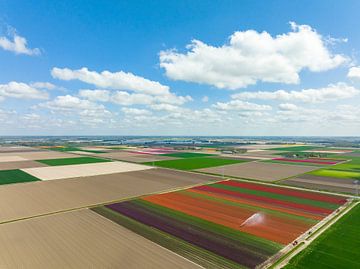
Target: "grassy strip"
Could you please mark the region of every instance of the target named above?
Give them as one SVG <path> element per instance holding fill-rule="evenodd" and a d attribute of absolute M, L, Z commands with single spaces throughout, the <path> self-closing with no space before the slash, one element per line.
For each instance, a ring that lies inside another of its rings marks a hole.
<path fill-rule="evenodd" d="M 360 205 L 357 205 L 316 239 L 304 250 L 290 260 L 288 265 L 284 268 L 333 268 L 360 268 L 360 257 L 359 253 L 360 245 L 359 235 L 360 229 Z"/>
<path fill-rule="evenodd" d="M 333 204 L 326 202 L 319 201 L 302 198 L 273 193 L 261 191 L 242 188 L 231 186 L 224 185 L 219 183 L 213 183 L 215 184 L 210 184 L 209 186 L 227 190 L 235 191 L 236 192 L 254 195 L 264 197 L 266 197 L 279 200 L 293 202 L 299 204 L 303 204 L 313 206 L 315 206 L 328 209 L 334 209 L 338 208 L 338 204 Z"/>
<path fill-rule="evenodd" d="M 191 170 L 205 168 L 220 166 L 245 162 L 247 162 L 243 160 L 233 159 L 211 158 L 209 157 L 201 157 L 197 158 L 188 158 L 173 160 L 168 160 L 153 162 L 147 162 L 144 164 L 153 165 L 153 164 L 156 166 L 175 169 L 182 170 Z"/>
<path fill-rule="evenodd" d="M 165 156 L 181 158 L 192 158 L 199 157 L 216 156 L 213 154 L 198 153 L 188 152 L 177 152 L 175 153 L 161 154 L 161 156 Z"/>
<path fill-rule="evenodd" d="M 57 159 L 37 160 L 39 162 L 52 166 L 71 165 L 80 164 L 95 163 L 106 162 L 110 162 L 110 160 L 100 159 L 101 158 L 85 157 L 78 157 L 76 158 L 69 158 Z"/>
<path fill-rule="evenodd" d="M 21 170 L 2 170 L 4 171 L 0 171 L 0 185 L 7 184 L 15 183 L 28 182 L 35 181 L 39 181 L 41 180 Z"/>
<path fill-rule="evenodd" d="M 293 253 L 299 248 L 306 243 L 302 242 L 301 242 L 287 253 L 284 255 L 269 267 L 269 269 L 273 269 L 288 257 Z"/>
<path fill-rule="evenodd" d="M 136 233 L 178 254 L 206 268 L 227 268 L 234 269 L 243 267 L 236 263 L 222 257 L 211 252 L 188 243 L 185 241 L 170 235 L 159 230 L 148 226 L 120 214 L 105 207 L 98 207 L 96 208 L 92 208 L 91 210 Z"/>
<path fill-rule="evenodd" d="M 164 215 L 178 220 L 194 226 L 220 235 L 239 242 L 239 244 L 245 245 L 256 248 L 270 255 L 275 253 L 279 251 L 283 246 L 275 242 L 262 238 L 249 234 L 241 232 L 231 228 L 208 221 L 200 218 L 196 217 L 159 205 L 143 200 L 137 200 L 133 202 L 141 206 L 146 207 L 152 211 L 160 215 Z"/>
<path fill-rule="evenodd" d="M 311 224 L 313 225 L 317 223 L 319 221 L 312 219 L 303 216 L 291 214 L 292 213 L 286 213 L 279 211 L 271 209 L 240 203 L 235 202 L 220 198 L 216 197 L 209 196 L 204 194 L 195 193 L 186 191 L 181 191 L 178 193 L 180 193 L 194 197 L 203 199 L 211 201 L 215 201 L 226 205 L 233 206 L 246 209 L 248 210 L 252 210 L 258 212 L 262 212 L 282 218 L 291 219 Z"/>

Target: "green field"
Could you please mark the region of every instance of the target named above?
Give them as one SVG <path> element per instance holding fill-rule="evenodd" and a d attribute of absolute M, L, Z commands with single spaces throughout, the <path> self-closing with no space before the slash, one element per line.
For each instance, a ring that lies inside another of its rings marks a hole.
<path fill-rule="evenodd" d="M 173 160 L 169 160 L 153 162 L 149 162 L 145 163 L 150 165 L 154 164 L 156 166 L 175 169 L 184 170 L 191 170 L 205 168 L 225 165 L 246 162 L 243 160 L 228 159 L 214 158 L 205 157 L 202 157 L 198 158 L 189 158 Z"/>
<path fill-rule="evenodd" d="M 307 173 L 310 174 L 318 176 L 328 177 L 345 178 L 356 179 L 360 179 L 360 172 L 344 171 L 328 169 L 320 169 L 322 170 L 318 170 L 311 172 Z"/>
<path fill-rule="evenodd" d="M 290 260 L 289 264 L 284 268 L 289 269 L 296 268 L 300 269 L 339 268 L 344 268 L 351 269 L 360 268 L 360 257 L 359 253 L 360 249 L 360 205 L 359 204 L 321 235 L 303 251 Z"/>
<path fill-rule="evenodd" d="M 5 171 L 0 171 L 0 185 L 7 184 L 15 183 L 28 182 L 34 181 L 38 181 L 41 180 L 31 175 L 26 173 L 21 170 L 3 170 Z"/>
<path fill-rule="evenodd" d="M 288 147 L 271 148 L 267 149 L 270 150 L 286 151 L 296 152 L 300 151 L 311 150 L 319 148 L 318 146 L 290 146 Z"/>
<path fill-rule="evenodd" d="M 187 158 L 202 157 L 215 156 L 212 154 L 199 153 L 185 152 L 176 152 L 178 153 L 161 154 L 161 156 L 175 157 L 180 158 Z"/>
<path fill-rule="evenodd" d="M 75 158 L 69 158 L 57 159 L 39 160 L 36 161 L 43 163 L 47 165 L 53 166 L 70 165 L 80 164 L 95 163 L 106 162 L 110 162 L 110 160 L 100 159 L 101 158 L 85 157 L 79 157 Z"/>

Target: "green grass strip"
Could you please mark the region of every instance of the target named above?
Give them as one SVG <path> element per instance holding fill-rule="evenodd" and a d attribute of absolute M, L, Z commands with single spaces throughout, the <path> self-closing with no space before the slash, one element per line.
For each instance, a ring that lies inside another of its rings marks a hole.
<path fill-rule="evenodd" d="M 360 268 L 360 257 L 359 253 L 360 247 L 360 242 L 359 238 L 360 230 L 360 205 L 357 205 L 316 239 L 305 249 L 290 260 L 288 265 L 285 267 L 286 269 L 299 268 L 317 269 L 328 268 L 344 268 L 351 269 Z"/>
<path fill-rule="evenodd" d="M 178 254 L 206 268 L 213 269 L 219 268 L 224 269 L 228 268 L 231 269 L 245 268 L 234 262 L 224 258 L 214 253 L 198 247 L 178 238 L 154 228 L 150 227 L 132 219 L 120 214 L 105 207 L 98 207 L 96 208 L 92 208 L 91 210 L 136 233 Z"/>
<path fill-rule="evenodd" d="M 198 153 L 188 152 L 177 152 L 175 153 L 162 154 L 159 156 L 165 156 L 181 158 L 190 158 L 201 157 L 216 156 L 213 154 Z"/>
<path fill-rule="evenodd" d="M 134 201 L 131 201 L 143 207 L 147 208 L 156 213 L 160 215 L 164 215 L 178 220 L 202 229 L 209 231 L 239 242 L 239 244 L 244 244 L 250 247 L 252 246 L 259 250 L 261 250 L 268 255 L 271 255 L 279 251 L 283 246 L 275 242 L 246 233 L 215 223 L 193 216 L 159 205 L 143 200 L 138 200 Z"/>
<path fill-rule="evenodd" d="M 21 170 L 2 170 L 4 171 L 0 171 L 0 185 L 7 184 L 18 183 L 27 182 L 37 181 L 41 180 Z"/>
<path fill-rule="evenodd" d="M 263 197 L 266 197 L 279 200 L 293 202 L 298 204 L 302 204 L 320 207 L 323 208 L 335 210 L 334 209 L 338 208 L 338 206 L 339 205 L 330 203 L 319 201 L 307 199 L 291 196 L 261 191 L 242 188 L 231 186 L 229 186 L 217 183 L 213 183 L 215 184 L 210 184 L 209 186 L 227 190 L 229 190 L 242 193 L 255 195 Z"/>
<path fill-rule="evenodd" d="M 191 170 L 212 167 L 226 165 L 240 163 L 245 162 L 244 160 L 232 159 L 211 158 L 209 157 L 200 157 L 198 158 L 189 158 L 173 160 L 168 160 L 153 162 L 146 162 L 145 164 L 151 165 L 153 164 L 156 166 L 175 169 L 182 170 Z"/>
<path fill-rule="evenodd" d="M 76 158 L 71 158 L 55 159 L 41 160 L 37 160 L 37 161 L 47 165 L 53 166 L 70 165 L 80 164 L 95 163 L 106 162 L 110 162 L 110 160 L 100 159 L 101 158 L 85 157 L 78 157 Z"/>
<path fill-rule="evenodd" d="M 245 209 L 250 210 L 257 212 L 262 212 L 282 218 L 295 220 L 314 225 L 319 221 L 305 217 L 289 213 L 285 213 L 280 211 L 275 210 L 266 208 L 265 207 L 261 207 L 239 203 L 220 198 L 207 195 L 198 193 L 191 192 L 184 190 L 185 191 L 180 191 L 178 192 L 195 198 L 199 198 L 220 203 Z"/>

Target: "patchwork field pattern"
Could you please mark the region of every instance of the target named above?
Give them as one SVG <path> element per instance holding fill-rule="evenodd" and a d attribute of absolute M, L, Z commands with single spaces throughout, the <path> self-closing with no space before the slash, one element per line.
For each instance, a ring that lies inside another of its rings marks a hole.
<path fill-rule="evenodd" d="M 2 170 L 4 171 L 0 171 L 0 185 L 6 184 L 17 183 L 28 182 L 35 181 L 39 181 L 39 179 L 31 175 L 20 170 Z"/>
<path fill-rule="evenodd" d="M 158 162 L 151 163 L 149 162 L 144 164 L 154 165 L 160 167 L 169 168 L 183 170 L 191 170 L 212 167 L 246 162 L 244 160 L 238 159 L 219 158 L 205 157 L 200 157 L 198 158 L 186 158 L 174 160 L 156 161 Z"/>
<path fill-rule="evenodd" d="M 331 268 L 335 269 L 340 268 L 344 268 L 351 269 L 360 268 L 360 257 L 359 253 L 360 245 L 359 235 L 360 219 L 360 205 L 359 204 L 326 231 L 303 251 L 290 260 L 289 264 L 284 268 L 289 269 L 313 269 Z"/>
<path fill-rule="evenodd" d="M 213 268 L 232 268 L 241 267 L 253 268 L 263 262 L 335 210 L 347 201 L 341 197 L 251 183 L 232 181 L 223 181 L 212 184 L 194 187 L 190 189 L 169 193 L 154 195 L 130 201 L 112 204 L 94 210 L 99 213 L 156 242 L 208 268 L 211 261 Z M 171 241 L 159 238 L 159 232 Z M 144 226 L 150 227 L 153 229 L 145 229 Z M 142 228 L 136 223 L 142 223 Z"/>
<path fill-rule="evenodd" d="M 275 158 L 267 162 L 285 163 L 284 164 L 288 163 L 292 164 L 290 163 L 309 165 L 316 165 L 321 166 L 334 165 L 342 161 L 342 160 L 337 159 L 323 158 L 308 158 L 302 159 L 282 158 Z"/>
<path fill-rule="evenodd" d="M 200 153 L 190 152 L 178 152 L 174 153 L 162 154 L 162 156 L 166 156 L 180 158 L 188 158 L 201 157 L 216 156 L 213 154 Z"/>

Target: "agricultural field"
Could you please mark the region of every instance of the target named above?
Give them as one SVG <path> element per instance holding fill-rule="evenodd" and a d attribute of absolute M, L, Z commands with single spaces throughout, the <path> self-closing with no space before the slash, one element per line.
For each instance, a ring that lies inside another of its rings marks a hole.
<path fill-rule="evenodd" d="M 0 171 L 5 170 L 11 170 L 27 168 L 39 167 L 43 167 L 48 165 L 35 161 L 30 160 L 26 160 L 24 161 L 18 161 L 4 162 L 0 162 Z"/>
<path fill-rule="evenodd" d="M 151 154 L 146 154 L 136 153 L 124 151 L 114 151 L 116 152 L 111 152 L 99 154 L 97 154 L 98 157 L 102 157 L 117 160 L 132 162 L 141 163 L 147 162 L 151 162 L 163 160 L 169 160 L 178 159 L 174 157 L 162 156 L 165 154 L 159 154 L 155 155 Z"/>
<path fill-rule="evenodd" d="M 302 159 L 298 158 L 274 158 L 274 159 L 266 161 L 267 162 L 279 163 L 288 164 L 294 163 L 295 164 L 302 165 L 306 165 L 323 166 L 334 165 L 342 161 L 338 159 L 322 158 L 306 158 Z"/>
<path fill-rule="evenodd" d="M 95 163 L 106 162 L 110 162 L 110 160 L 103 159 L 99 158 L 87 157 L 77 157 L 76 158 L 72 158 L 52 159 L 40 160 L 36 161 L 50 166 L 56 166 L 69 165 L 80 164 Z"/>
<path fill-rule="evenodd" d="M 15 183 L 19 183 L 35 181 L 37 181 L 41 180 L 27 173 L 20 170 L 2 170 L 4 171 L 0 171 L 0 185 Z"/>
<path fill-rule="evenodd" d="M 302 146 L 292 146 L 284 147 L 272 148 L 269 150 L 286 151 L 290 151 L 295 152 L 311 150 L 317 149 L 320 147 L 316 146 L 310 146 L 304 145 Z"/>
<path fill-rule="evenodd" d="M 308 172 L 318 168 L 318 167 L 301 165 L 285 164 L 271 163 L 254 161 L 254 162 L 241 163 L 223 166 L 221 166 L 197 170 L 197 171 L 206 173 L 224 175 L 233 177 L 264 181 L 273 181 L 282 179 L 294 176 Z"/>
<path fill-rule="evenodd" d="M 192 170 L 205 168 L 219 166 L 241 163 L 245 162 L 244 160 L 238 159 L 221 158 L 201 157 L 197 157 L 195 158 L 186 158 L 174 160 L 168 160 L 153 162 L 154 163 L 150 162 L 145 163 L 145 164 L 158 166 L 159 167 L 169 168 L 181 170 Z"/>
<path fill-rule="evenodd" d="M 198 153 L 190 152 L 177 152 L 175 153 L 162 154 L 162 156 L 165 156 L 179 158 L 189 158 L 200 157 L 217 156 L 213 154 Z"/>
<path fill-rule="evenodd" d="M 106 151 L 99 149 L 86 149 L 75 147 L 52 147 L 48 149 L 50 150 L 62 152 L 80 152 L 97 153 L 105 153 Z"/>
<path fill-rule="evenodd" d="M 283 268 L 289 269 L 305 269 L 334 268 L 332 269 L 342 268 L 353 269 L 360 268 L 360 257 L 359 253 L 360 245 L 359 235 L 360 219 L 360 203 L 322 234 L 305 249 L 290 260 L 288 265 Z"/>
<path fill-rule="evenodd" d="M 266 260 L 346 202 L 345 198 L 332 195 L 328 195 L 271 186 L 228 180 L 179 191 L 148 196 L 139 199 L 107 205 L 92 210 L 159 244 L 207 268 L 254 268 Z"/>

